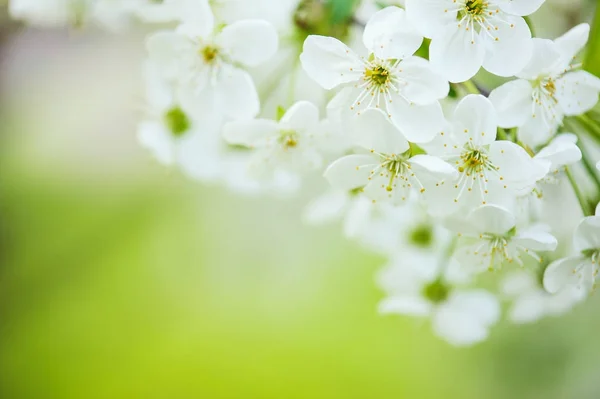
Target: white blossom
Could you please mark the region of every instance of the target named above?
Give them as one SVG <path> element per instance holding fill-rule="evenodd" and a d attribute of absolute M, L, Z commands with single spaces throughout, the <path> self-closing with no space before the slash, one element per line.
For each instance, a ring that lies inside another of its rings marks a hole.
<path fill-rule="evenodd" d="M 596 210 L 596 216 L 585 217 L 579 224 L 575 230 L 573 236 L 574 255 L 554 261 L 545 270 L 543 283 L 546 290 L 551 293 L 557 293 L 564 289 L 571 287 L 575 287 L 587 293 L 591 292 L 596 284 L 596 278 L 600 269 L 600 213 L 598 207 Z"/>
<path fill-rule="evenodd" d="M 148 38 L 147 45 L 151 59 L 160 67 L 166 78 L 193 89 L 198 95 L 209 88 L 214 89 L 215 102 L 226 116 L 234 118 L 252 118 L 259 112 L 260 102 L 251 76 L 239 65 L 247 67 L 257 66 L 268 60 L 276 52 L 278 40 L 277 33 L 268 22 L 260 20 L 245 20 L 236 22 L 223 28 L 215 26 L 214 17 L 210 9 L 203 6 L 203 2 L 187 3 L 182 24 L 174 31 L 162 31 L 155 33 Z"/>
<path fill-rule="evenodd" d="M 468 80 L 476 74 L 482 66 L 490 72 L 499 76 L 511 76 L 521 71 L 530 60 L 532 52 L 531 32 L 523 17 L 537 10 L 544 0 L 406 0 L 408 14 L 411 20 L 424 36 L 431 39 L 430 54 L 432 65 L 452 82 L 460 82 Z"/>
<path fill-rule="evenodd" d="M 579 290 L 574 287 L 570 287 L 555 294 L 549 294 L 543 287 L 540 279 L 531 273 L 524 271 L 514 271 L 506 276 L 502 281 L 501 288 L 502 293 L 508 298 L 512 300 L 511 306 L 508 312 L 509 321 L 518 324 L 533 323 L 547 316 L 559 316 L 569 311 L 584 298 L 582 290 Z"/>
<path fill-rule="evenodd" d="M 576 56 L 586 44 L 589 36 L 589 24 L 580 24 L 554 41 L 535 38 L 533 56 L 524 70 L 517 74 L 520 79 L 508 82 L 493 91 L 490 95 L 490 99 L 498 111 L 499 117 L 499 125 L 506 128 L 519 127 L 519 139 L 533 147 L 543 144 L 550 139 L 562 123 L 564 117 L 582 114 L 590 110 L 597 103 L 600 90 L 600 79 L 586 71 L 578 70 L 582 64 L 575 62 Z"/>
<path fill-rule="evenodd" d="M 432 72 L 427 61 L 413 55 L 422 43 L 422 37 L 415 31 L 403 10 L 396 7 L 388 7 L 375 14 L 364 29 L 363 42 L 369 53 L 367 57 L 361 57 L 339 40 L 330 37 L 316 36 L 309 36 L 304 43 L 304 50 L 300 57 L 304 70 L 325 89 L 329 90 L 339 87 L 344 87 L 338 95 L 337 104 L 358 114 L 372 108 L 380 109 L 403 134 L 409 140 L 415 142 L 428 142 L 443 124 L 443 115 L 438 101 L 446 96 L 449 89 L 447 81 Z"/>
<path fill-rule="evenodd" d="M 432 143 L 425 146 L 430 154 L 436 155 L 453 164 L 458 172 L 458 179 L 445 181 L 433 189 L 429 198 L 434 212 L 448 214 L 463 209 L 471 210 L 478 206 L 490 203 L 505 204 L 512 201 L 517 191 L 533 184 L 547 174 L 549 166 L 535 161 L 523 148 L 512 142 L 504 140 L 496 140 L 497 122 L 496 112 L 488 99 L 479 95 L 469 95 L 462 99 L 456 108 L 452 119 Z"/>
<path fill-rule="evenodd" d="M 487 338 L 489 328 L 499 320 L 500 308 L 497 298 L 487 291 L 480 289 L 462 289 L 462 285 L 468 284 L 469 278 L 452 262 L 442 271 L 440 267 L 441 261 L 435 255 L 421 256 L 407 253 L 391 262 L 378 277 L 379 284 L 388 295 L 379 305 L 380 312 L 387 314 L 393 313 L 421 317 L 430 317 L 435 334 L 454 345 L 461 346 L 472 345 Z"/>
<path fill-rule="evenodd" d="M 500 269 L 503 265 L 515 263 L 522 267 L 527 263 L 532 260 L 539 264 L 543 259 L 539 252 L 555 251 L 558 243 L 555 237 L 548 232 L 548 227 L 543 225 L 532 225 L 523 229 L 516 226 L 516 218 L 512 213 L 501 207 L 494 205 L 483 205 L 473 211 L 463 220 L 456 219 L 449 222 L 448 227 L 458 233 L 461 243 L 456 256 L 466 269 L 470 269 L 477 272 Z"/>

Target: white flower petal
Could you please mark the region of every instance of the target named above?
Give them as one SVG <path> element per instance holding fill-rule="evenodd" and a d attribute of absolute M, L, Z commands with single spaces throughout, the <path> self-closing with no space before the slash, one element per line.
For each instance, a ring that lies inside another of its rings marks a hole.
<path fill-rule="evenodd" d="M 576 136 L 566 133 L 558 136 L 548 145 L 538 152 L 535 157 L 537 159 L 543 159 L 549 161 L 553 170 L 565 165 L 569 165 L 580 161 L 582 157 L 582 153 L 576 143 L 577 139 Z"/>
<path fill-rule="evenodd" d="M 267 145 L 267 138 L 277 136 L 278 132 L 278 125 L 275 121 L 264 119 L 232 122 L 227 123 L 223 128 L 223 138 L 230 144 L 244 145 L 250 147 L 261 147 Z"/>
<path fill-rule="evenodd" d="M 447 97 L 449 90 L 449 85 L 447 80 L 439 74 L 433 71 L 428 61 L 419 57 L 410 57 L 403 60 L 400 64 L 401 72 L 398 74 L 401 80 L 405 82 L 401 90 L 402 95 L 408 100 L 414 103 L 422 105 L 427 105 Z"/>
<path fill-rule="evenodd" d="M 457 11 L 452 11 L 452 4 L 447 4 L 442 1 L 436 0 L 406 0 L 406 9 L 409 20 L 413 21 L 414 26 L 426 37 L 430 38 L 443 36 L 448 26 L 456 25 Z"/>
<path fill-rule="evenodd" d="M 471 291 L 473 292 L 454 293 L 448 301 L 440 307 L 434 316 L 432 322 L 435 333 L 453 345 L 460 346 L 470 345 L 482 341 L 487 338 L 489 327 L 496 322 L 500 314 L 500 307 L 496 298 L 492 295 L 484 291 Z"/>
<path fill-rule="evenodd" d="M 535 228 L 531 228 L 520 232 L 513 238 L 513 242 L 526 248 L 535 251 L 555 251 L 558 244 L 557 239 L 550 233 Z"/>
<path fill-rule="evenodd" d="M 469 140 L 475 145 L 486 145 L 494 142 L 497 133 L 498 121 L 496 111 L 490 100 L 481 95 L 468 95 L 462 99 L 455 109 L 454 118 L 454 126 L 457 136 L 469 137 L 465 142 Z"/>
<path fill-rule="evenodd" d="M 392 124 L 384 113 L 377 109 L 368 109 L 360 114 L 352 116 L 348 121 L 348 127 L 346 128 L 350 133 L 353 142 L 358 145 L 368 150 L 373 150 L 380 153 L 389 154 L 401 154 L 405 152 L 409 149 L 409 144 L 397 128 Z"/>
<path fill-rule="evenodd" d="M 570 63 L 575 56 L 584 48 L 589 38 L 590 28 L 589 24 L 583 23 L 574 27 L 560 37 L 554 40 L 555 45 L 562 56 L 564 63 L 563 68 Z"/>
<path fill-rule="evenodd" d="M 590 110 L 597 104 L 600 91 L 600 79 L 586 71 L 581 70 L 568 73 L 555 82 L 557 90 L 555 95 L 565 115 L 570 116 L 582 114 Z"/>
<path fill-rule="evenodd" d="M 499 0 L 498 4 L 501 10 L 509 14 L 513 15 L 522 16 L 526 16 L 532 14 L 539 9 L 541 5 L 546 1 L 544 0 Z"/>
<path fill-rule="evenodd" d="M 493 142 L 489 148 L 489 157 L 494 166 L 496 166 L 498 174 L 509 184 L 515 182 L 525 185 L 533 184 L 540 179 L 546 176 L 549 170 L 549 163 L 545 163 L 535 162 L 531 156 L 520 146 L 509 141 L 502 140 Z"/>
<path fill-rule="evenodd" d="M 147 38 L 146 45 L 150 59 L 163 73 L 166 78 L 171 79 L 177 78 L 180 67 L 180 54 L 190 51 L 191 44 L 188 38 L 175 32 L 165 31 L 158 31 Z"/>
<path fill-rule="evenodd" d="M 325 89 L 330 90 L 342 84 L 356 81 L 361 78 L 364 69 L 362 61 L 352 50 L 339 40 L 330 37 L 311 35 L 305 40 L 302 54 L 300 56 L 300 60 L 305 71 L 309 76 Z"/>
<path fill-rule="evenodd" d="M 510 81 L 495 89 L 489 94 L 489 99 L 498 113 L 498 120 L 499 126 L 505 128 L 518 127 L 524 125 L 531 114 L 532 93 L 533 91 L 530 81 L 520 79 L 518 80 Z"/>
<path fill-rule="evenodd" d="M 454 26 L 441 35 L 436 35 L 432 40 L 430 46 L 430 59 L 434 70 L 441 74 L 451 82 L 462 82 L 468 80 L 474 76 L 482 66 L 485 54 L 485 45 L 484 41 L 480 39 L 479 35 L 467 30 Z"/>
<path fill-rule="evenodd" d="M 278 36 L 274 27 L 266 21 L 260 20 L 241 20 L 225 27 L 217 37 L 217 44 L 225 50 L 230 58 L 234 61 L 250 67 L 259 65 L 270 59 L 276 53 L 278 45 Z"/>
<path fill-rule="evenodd" d="M 141 145 L 149 149 L 158 160 L 160 162 L 166 165 L 170 165 L 175 162 L 173 144 L 168 131 L 161 125 L 157 123 L 147 121 L 149 122 L 141 122 L 138 127 L 138 139 Z"/>
<path fill-rule="evenodd" d="M 223 111 L 225 115 L 233 119 L 250 119 L 256 116 L 260 109 L 260 101 L 253 81 L 250 75 L 245 71 L 236 68 L 232 68 L 223 72 L 221 78 L 215 90 L 217 104 Z"/>
<path fill-rule="evenodd" d="M 515 75 L 520 78 L 530 80 L 534 80 L 543 75 L 549 75 L 556 67 L 559 64 L 562 57 L 560 50 L 556 44 L 552 40 L 535 38 L 532 40 L 533 44 L 532 55 L 528 63 L 523 70 Z"/>
<path fill-rule="evenodd" d="M 366 48 L 376 55 L 379 59 L 402 59 L 412 55 L 418 50 L 421 45 L 423 38 L 415 29 L 407 18 L 404 10 L 395 6 L 391 6 L 383 9 L 372 16 L 365 28 L 363 36 L 363 42 Z"/>
<path fill-rule="evenodd" d="M 445 127 L 445 121 L 441 106 L 438 102 L 428 105 L 409 104 L 403 98 L 396 98 L 393 102 L 388 105 L 392 121 L 408 141 L 416 143 L 425 143 L 430 141 Z"/>
<path fill-rule="evenodd" d="M 293 130 L 300 132 L 312 132 L 317 126 L 319 122 L 319 110 L 313 103 L 306 101 L 300 101 L 289 108 L 280 121 L 281 128 Z"/>
<path fill-rule="evenodd" d="M 586 261 L 582 256 L 576 256 L 574 257 L 567 257 L 553 262 L 545 269 L 543 280 L 544 288 L 550 293 L 554 294 L 569 286 L 576 286 L 579 281 L 578 275 L 572 271 L 575 270 Z"/>
<path fill-rule="evenodd" d="M 533 52 L 533 43 L 531 39 L 531 32 L 525 20 L 521 17 L 506 16 L 503 22 L 497 25 L 498 29 L 493 34 L 493 38 L 487 35 L 483 35 L 486 39 L 486 55 L 483 61 L 483 67 L 488 71 L 499 76 L 507 77 L 515 75 L 523 70 L 530 60 Z"/>
<path fill-rule="evenodd" d="M 212 33 L 215 27 L 215 19 L 208 0 L 179 0 L 177 5 L 179 13 L 179 16 L 183 23 L 178 27 L 178 31 L 187 35 L 192 38 L 201 37 L 206 37 Z"/>
<path fill-rule="evenodd" d="M 591 216 L 583 219 L 575 230 L 573 240 L 575 251 L 579 252 L 592 249 L 600 249 L 600 216 Z"/>
<path fill-rule="evenodd" d="M 303 215 L 304 221 L 315 226 L 335 220 L 341 217 L 349 201 L 349 197 L 346 192 L 342 191 L 333 190 L 322 195 L 311 202 L 306 208 Z"/>
<path fill-rule="evenodd" d="M 515 216 L 505 208 L 498 206 L 489 204 L 478 207 L 469 214 L 467 218 L 470 224 L 477 227 L 480 233 L 487 233 L 497 235 L 503 235 L 510 231 L 515 226 L 516 222 Z"/>
<path fill-rule="evenodd" d="M 348 155 L 333 162 L 324 172 L 324 176 L 333 188 L 347 191 L 364 186 L 368 183 L 371 172 L 378 164 L 377 159 L 369 155 Z"/>
<path fill-rule="evenodd" d="M 434 182 L 438 182 L 444 180 L 453 180 L 458 177 L 458 173 L 456 169 L 446 162 L 437 157 L 429 155 L 417 155 L 412 157 L 409 161 L 415 172 L 420 174 L 425 173 Z"/>

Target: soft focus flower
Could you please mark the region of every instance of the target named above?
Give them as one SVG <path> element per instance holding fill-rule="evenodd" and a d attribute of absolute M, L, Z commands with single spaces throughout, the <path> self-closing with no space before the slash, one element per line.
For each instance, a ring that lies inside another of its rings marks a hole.
<path fill-rule="evenodd" d="M 487 338 L 489 328 L 498 321 L 500 314 L 500 306 L 494 295 L 482 289 L 461 289 L 459 285 L 468 284 L 469 278 L 460 271 L 455 263 L 450 263 L 446 269 L 439 269 L 444 260 L 439 261 L 433 256 L 424 257 L 406 255 L 394 260 L 378 277 L 379 283 L 388 295 L 379 305 L 380 312 L 387 314 L 392 313 L 431 318 L 433 330 L 439 336 L 454 345 L 462 346 L 475 344 Z"/>

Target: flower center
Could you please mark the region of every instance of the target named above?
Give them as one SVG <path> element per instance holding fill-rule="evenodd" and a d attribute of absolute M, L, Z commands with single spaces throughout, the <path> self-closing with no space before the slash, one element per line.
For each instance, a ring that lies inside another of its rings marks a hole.
<path fill-rule="evenodd" d="M 468 0 L 465 4 L 465 12 L 473 16 L 478 16 L 482 15 L 485 11 L 488 5 L 487 1 L 481 0 Z"/>
<path fill-rule="evenodd" d="M 191 125 L 190 121 L 186 114 L 178 107 L 174 107 L 167 112 L 164 117 L 164 121 L 167 126 L 174 137 L 181 137 L 190 129 Z"/>
<path fill-rule="evenodd" d="M 370 81 L 373 85 L 377 87 L 386 86 L 390 80 L 390 73 L 388 69 L 383 66 L 379 65 L 371 68 L 365 68 L 365 80 Z"/>
<path fill-rule="evenodd" d="M 380 168 L 388 172 L 389 177 L 389 181 L 387 186 L 384 188 L 389 192 L 393 191 L 394 185 L 394 181 L 399 178 L 408 183 L 408 179 L 407 175 L 410 169 L 410 165 L 406 162 L 410 156 L 410 150 L 405 153 L 400 155 L 391 155 L 381 154 L 381 163 Z"/>
<path fill-rule="evenodd" d="M 298 142 L 299 136 L 296 131 L 290 130 L 284 130 L 280 131 L 280 136 L 278 140 L 278 141 L 286 150 L 295 148 L 298 146 Z"/>
<path fill-rule="evenodd" d="M 488 155 L 482 151 L 478 149 L 469 149 L 461 154 L 461 158 L 462 164 L 458 168 L 458 172 L 464 173 L 468 176 L 480 174 L 487 170 L 497 170 L 490 161 Z"/>
<path fill-rule="evenodd" d="M 214 62 L 217 58 L 219 54 L 219 50 L 217 47 L 211 46 L 204 46 L 199 52 L 203 59 L 206 64 L 210 64 Z"/>
<path fill-rule="evenodd" d="M 556 87 L 554 82 L 552 79 L 548 79 L 543 85 L 543 88 L 553 97 L 556 92 Z"/>
<path fill-rule="evenodd" d="M 445 301 L 448 297 L 450 293 L 451 288 L 447 285 L 443 283 L 440 278 L 424 287 L 422 292 L 423 296 L 433 303 L 437 304 Z"/>
<path fill-rule="evenodd" d="M 429 248 L 433 242 L 433 231 L 431 226 L 427 224 L 421 224 L 409 232 L 409 242 L 418 247 L 423 248 Z"/>

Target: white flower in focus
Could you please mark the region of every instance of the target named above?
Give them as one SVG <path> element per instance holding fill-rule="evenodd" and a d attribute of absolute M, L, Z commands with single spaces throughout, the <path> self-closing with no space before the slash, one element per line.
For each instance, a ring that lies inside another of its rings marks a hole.
<path fill-rule="evenodd" d="M 252 118 L 258 113 L 260 105 L 258 96 L 251 76 L 239 66 L 249 67 L 257 66 L 268 60 L 277 50 L 278 39 L 276 31 L 268 22 L 260 20 L 243 20 L 221 28 L 215 26 L 213 14 L 206 3 L 185 1 L 182 6 L 183 21 L 175 31 L 163 31 L 155 33 L 147 39 L 147 46 L 150 57 L 160 68 L 166 78 L 193 89 L 199 95 L 203 90 L 214 88 L 216 106 L 227 116 L 233 118 Z"/>
<path fill-rule="evenodd" d="M 424 146 L 430 154 L 438 156 L 455 166 L 459 174 L 458 180 L 445 182 L 431 191 L 429 198 L 434 214 L 449 214 L 464 208 L 468 210 L 489 203 L 503 204 L 512 201 L 518 191 L 532 185 L 548 173 L 548 165 L 537 162 L 520 146 L 509 141 L 496 141 L 497 127 L 497 118 L 495 110 L 489 100 L 480 95 L 469 95 L 462 99 L 456 108 L 451 123 L 430 143 Z"/>
<path fill-rule="evenodd" d="M 511 76 L 521 71 L 530 60 L 532 52 L 531 32 L 523 17 L 535 12 L 545 0 L 407 0 L 406 4 L 409 18 L 424 36 L 431 39 L 430 52 L 430 60 L 435 69 L 446 76 L 451 82 L 460 82 L 468 80 L 476 74 L 482 66 L 488 71 L 499 76 Z"/>
<path fill-rule="evenodd" d="M 321 36 L 309 36 L 304 43 L 304 50 L 300 57 L 304 69 L 312 79 L 328 90 L 338 87 L 345 87 L 337 96 L 336 104 L 359 115 L 366 109 L 374 108 L 382 110 L 391 122 L 412 142 L 428 142 L 443 125 L 443 115 L 438 100 L 447 96 L 449 89 L 448 82 L 431 70 L 428 61 L 413 55 L 422 43 L 422 38 L 414 29 L 406 17 L 404 10 L 394 7 L 388 7 L 375 14 L 364 29 L 363 41 L 370 54 L 366 58 L 358 56 L 354 51 L 337 39 Z"/>
<path fill-rule="evenodd" d="M 260 176 L 281 169 L 300 174 L 314 170 L 322 165 L 322 156 L 320 150 L 320 140 L 324 135 L 319 117 L 319 111 L 312 103 L 301 101 L 292 106 L 283 116 L 279 122 L 267 119 L 260 119 L 230 122 L 225 125 L 223 133 L 225 140 L 231 144 L 245 146 L 255 150 L 250 164 L 253 174 Z"/>
<path fill-rule="evenodd" d="M 489 328 L 500 319 L 500 306 L 496 297 L 487 291 L 479 289 L 462 289 L 458 287 L 469 282 L 469 277 L 460 271 L 456 264 L 451 261 L 444 272 L 439 271 L 439 263 L 435 256 L 421 256 L 408 253 L 394 260 L 378 277 L 379 284 L 388 295 L 379 305 L 380 312 L 386 314 L 401 314 L 420 317 L 430 317 L 435 334 L 452 344 L 458 346 L 472 345 L 487 338 Z"/>
<path fill-rule="evenodd" d="M 363 193 L 374 201 L 388 201 L 394 204 L 400 204 L 406 201 L 414 194 L 423 194 L 427 189 L 444 180 L 454 180 L 457 175 L 456 170 L 450 165 L 435 156 L 425 155 L 414 155 L 409 143 L 395 129 L 391 124 L 387 123 L 385 116 L 378 110 L 366 110 L 362 116 L 356 119 L 354 126 L 356 143 L 370 152 L 366 154 L 358 154 L 345 156 L 332 163 L 325 172 L 324 176 L 334 188 L 347 191 L 362 187 Z"/>
<path fill-rule="evenodd" d="M 501 286 L 502 293 L 513 301 L 512 305 L 508 313 L 509 319 L 514 323 L 519 324 L 532 323 L 537 321 L 546 316 L 557 316 L 566 313 L 584 298 L 583 291 L 573 287 L 569 287 L 555 294 L 550 294 L 545 291 L 540 280 L 530 273 L 523 271 L 515 271 L 503 279 Z"/>
<path fill-rule="evenodd" d="M 494 205 L 483 205 L 470 213 L 465 220 L 450 220 L 448 227 L 459 234 L 460 240 L 460 247 L 455 256 L 464 266 L 476 272 L 497 270 L 506 264 L 516 263 L 522 267 L 530 260 L 540 263 L 542 259 L 538 252 L 554 251 L 558 243 L 555 237 L 547 232 L 548 228 L 542 225 L 533 225 L 523 229 L 517 228 L 515 216 L 504 208 Z"/>
<path fill-rule="evenodd" d="M 587 293 L 591 292 L 596 285 L 595 281 L 600 269 L 600 219 L 599 206 L 596 209 L 596 216 L 585 217 L 576 228 L 573 237 L 573 244 L 576 255 L 557 260 L 551 263 L 545 271 L 543 281 L 545 289 L 551 293 L 557 293 L 569 287 L 575 287 Z"/>
<path fill-rule="evenodd" d="M 519 127 L 519 139 L 528 145 L 534 147 L 544 143 L 552 137 L 565 116 L 579 115 L 592 109 L 598 101 L 600 90 L 600 79 L 585 71 L 579 69 L 582 65 L 574 61 L 576 56 L 586 44 L 589 36 L 589 24 L 580 24 L 555 41 L 543 39 L 534 39 L 534 54 L 526 68 L 515 76 L 521 79 L 508 82 L 491 92 L 490 98 L 499 115 L 499 126 L 507 128 Z"/>

